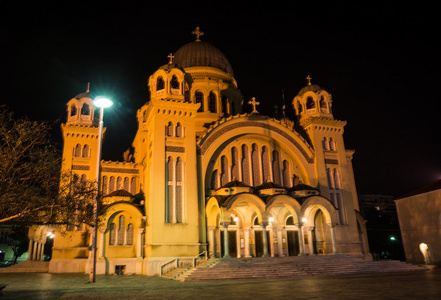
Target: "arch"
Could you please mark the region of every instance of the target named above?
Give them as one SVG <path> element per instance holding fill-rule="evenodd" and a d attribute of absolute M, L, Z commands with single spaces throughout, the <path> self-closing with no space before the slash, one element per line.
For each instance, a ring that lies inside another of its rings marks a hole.
<path fill-rule="evenodd" d="M 203 112 L 204 110 L 204 94 L 200 91 L 196 91 L 195 94 L 195 101 L 194 101 L 196 104 L 199 103 L 201 104 L 197 111 L 198 112 Z"/>
<path fill-rule="evenodd" d="M 88 144 L 85 144 L 82 150 L 82 157 L 85 158 L 86 158 L 90 157 L 90 148 Z"/>
<path fill-rule="evenodd" d="M 308 226 L 314 227 L 313 220 L 318 209 L 322 210 L 326 224 L 338 224 L 338 212 L 329 200 L 321 196 L 310 196 L 303 202 L 301 212 L 302 217 L 306 218 L 308 220 L 304 223 Z"/>
<path fill-rule="evenodd" d="M 264 217 L 266 217 L 265 212 L 265 204 L 260 198 L 255 195 L 247 193 L 241 193 L 243 194 L 238 194 L 231 197 L 228 202 L 225 206 L 225 211 L 237 211 L 241 207 L 248 207 L 252 209 L 258 216 L 259 222 L 263 222 Z"/>
<path fill-rule="evenodd" d="M 314 109 L 316 106 L 316 104 L 312 97 L 308 96 L 310 97 L 307 97 L 306 104 L 306 109 Z"/>
<path fill-rule="evenodd" d="M 70 111 L 70 116 L 76 116 L 77 114 L 77 107 L 74 103 L 73 105 L 72 103 Z"/>
<path fill-rule="evenodd" d="M 74 157 L 81 157 L 82 155 L 81 156 L 82 150 L 82 148 L 80 144 L 77 144 L 74 150 Z"/>
<path fill-rule="evenodd" d="M 173 75 L 170 81 L 171 88 L 174 89 L 179 89 L 180 87 L 180 85 L 178 79 L 176 75 Z"/>
<path fill-rule="evenodd" d="M 272 153 L 272 166 L 273 182 L 280 185 L 282 184 L 280 174 L 280 168 L 279 153 L 277 150 L 273 150 Z"/>
<path fill-rule="evenodd" d="M 162 76 L 158 76 L 157 78 L 156 85 L 156 89 L 157 91 L 165 89 L 165 82 Z"/>
<path fill-rule="evenodd" d="M 181 123 L 179 121 L 176 126 L 176 137 L 183 137 L 183 127 Z"/>
<path fill-rule="evenodd" d="M 85 103 L 84 103 L 81 109 L 81 115 L 90 115 L 90 108 L 89 104 Z"/>
<path fill-rule="evenodd" d="M 209 111 L 213 113 L 217 113 L 217 97 L 215 93 L 214 92 L 210 92 L 209 95 Z"/>
<path fill-rule="evenodd" d="M 166 127 L 167 132 L 166 135 L 170 137 L 173 137 L 173 133 L 174 129 L 173 123 L 170 121 L 167 125 L 167 129 Z"/>

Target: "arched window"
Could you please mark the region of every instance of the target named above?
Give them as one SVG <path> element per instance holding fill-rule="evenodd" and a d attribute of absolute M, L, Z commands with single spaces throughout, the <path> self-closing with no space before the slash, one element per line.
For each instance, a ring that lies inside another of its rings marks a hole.
<path fill-rule="evenodd" d="M 173 75 L 171 80 L 170 83 L 172 89 L 179 89 L 179 83 L 178 78 L 174 75 Z"/>
<path fill-rule="evenodd" d="M 80 144 L 77 144 L 74 150 L 74 156 L 77 157 L 81 157 L 82 149 Z"/>
<path fill-rule="evenodd" d="M 336 169 L 335 168 L 333 172 L 334 178 L 335 186 L 337 189 L 341 189 L 341 179 L 339 171 Z"/>
<path fill-rule="evenodd" d="M 181 123 L 177 123 L 176 128 L 176 137 L 183 137 L 183 127 Z"/>
<path fill-rule="evenodd" d="M 166 205 L 165 218 L 165 222 L 170 223 L 174 222 L 173 221 L 174 201 L 173 202 L 174 196 L 174 165 L 173 158 L 169 157 L 167 161 L 167 171 L 166 175 L 167 189 L 166 200 L 165 207 Z"/>
<path fill-rule="evenodd" d="M 165 84 L 164 80 L 160 75 L 157 79 L 157 83 L 156 88 L 157 91 L 162 90 L 165 88 Z"/>
<path fill-rule="evenodd" d="M 70 116 L 75 116 L 77 113 L 77 109 L 76 105 L 72 105 L 71 107 Z"/>
<path fill-rule="evenodd" d="M 209 97 L 209 111 L 213 113 L 216 113 L 217 111 L 217 98 L 215 94 L 216 93 L 210 92 Z"/>
<path fill-rule="evenodd" d="M 116 190 L 118 190 L 122 189 L 122 178 L 120 177 L 118 177 L 116 183 Z"/>
<path fill-rule="evenodd" d="M 90 157 L 90 150 L 89 145 L 85 144 L 82 151 L 82 157 L 86 158 L 89 157 Z"/>
<path fill-rule="evenodd" d="M 327 175 L 329 188 L 333 189 L 334 187 L 335 189 L 335 184 L 333 175 L 330 169 L 331 168 L 327 168 Z"/>
<path fill-rule="evenodd" d="M 122 214 L 119 218 L 118 238 L 118 245 L 122 245 L 124 244 L 125 232 L 125 218 Z"/>
<path fill-rule="evenodd" d="M 221 157 L 221 186 L 223 186 L 229 182 L 228 173 L 228 160 L 226 156 L 225 155 Z"/>
<path fill-rule="evenodd" d="M 136 194 L 136 177 L 132 177 L 131 180 L 130 188 L 130 192 L 134 195 Z"/>
<path fill-rule="evenodd" d="M 325 96 L 321 96 L 320 103 L 320 108 L 325 109 L 327 109 L 327 104 L 324 97 Z"/>
<path fill-rule="evenodd" d="M 219 178 L 218 171 L 217 169 L 213 171 L 211 177 L 211 189 L 214 190 L 218 189 L 220 187 L 219 184 Z"/>
<path fill-rule="evenodd" d="M 238 157 L 238 151 L 236 147 L 233 147 L 231 150 L 231 156 L 232 160 L 231 173 L 232 179 L 240 180 L 239 179 L 239 172 L 238 167 L 239 169 L 238 162 L 239 162 Z"/>
<path fill-rule="evenodd" d="M 280 178 L 280 167 L 279 158 L 279 154 L 277 150 L 275 150 L 272 152 L 273 158 L 272 163 L 273 177 L 273 181 L 277 184 L 281 185 L 282 184 Z"/>
<path fill-rule="evenodd" d="M 115 245 L 116 241 L 116 225 L 113 223 L 111 223 L 109 227 L 109 245 Z"/>
<path fill-rule="evenodd" d="M 84 103 L 81 109 L 81 114 L 84 115 L 89 115 L 90 113 L 90 109 L 89 105 L 85 103 L 85 105 Z"/>
<path fill-rule="evenodd" d="M 102 193 L 103 195 L 107 195 L 108 193 L 107 188 L 108 190 L 108 178 L 107 176 L 103 176 L 102 181 L 103 182 L 102 185 Z"/>
<path fill-rule="evenodd" d="M 109 193 L 113 193 L 111 192 L 115 191 L 115 177 L 113 176 L 111 176 L 109 180 Z"/>
<path fill-rule="evenodd" d="M 307 109 L 311 109 L 315 108 L 315 103 L 312 97 L 308 97 L 307 100 L 306 105 Z"/>
<path fill-rule="evenodd" d="M 329 150 L 329 145 L 328 141 L 326 137 L 325 136 L 322 142 L 323 142 L 323 149 L 325 150 Z"/>
<path fill-rule="evenodd" d="M 195 103 L 201 103 L 201 105 L 198 110 L 198 112 L 203 112 L 204 110 L 204 94 L 202 92 L 198 91 L 195 94 Z"/>
<path fill-rule="evenodd" d="M 253 186 L 258 186 L 262 183 L 261 180 L 261 173 L 259 161 L 259 152 L 258 148 L 256 144 L 253 144 L 252 147 L 251 155 L 252 163 Z"/>
<path fill-rule="evenodd" d="M 289 162 L 286 160 L 284 160 L 283 163 L 283 185 L 286 187 L 291 187 L 290 173 Z"/>
<path fill-rule="evenodd" d="M 242 145 L 242 181 L 247 184 L 250 185 L 251 185 L 250 165 L 250 162 L 248 150 L 248 146 L 246 145 Z"/>
<path fill-rule="evenodd" d="M 262 173 L 263 182 L 266 182 L 271 181 L 270 160 L 269 162 L 269 159 L 268 150 L 266 146 L 263 146 L 261 155 Z"/>
<path fill-rule="evenodd" d="M 173 130 L 174 132 L 173 123 L 171 122 L 169 122 L 167 126 L 167 131 L 166 135 L 170 137 L 173 137 Z"/>
<path fill-rule="evenodd" d="M 123 186 L 124 190 L 129 191 L 129 187 L 130 183 L 129 182 L 129 178 L 127 177 L 124 178 L 124 182 Z"/>
<path fill-rule="evenodd" d="M 182 160 L 179 156 L 177 159 L 176 168 L 176 222 L 179 223 L 183 223 L 184 221 L 184 195 L 183 191 L 184 187 L 184 165 Z"/>
<path fill-rule="evenodd" d="M 289 216 L 286 220 L 285 226 L 286 225 L 296 225 L 294 224 L 294 220 L 293 216 Z"/>
<path fill-rule="evenodd" d="M 134 228 L 133 224 L 129 223 L 131 224 L 128 224 L 127 231 L 127 240 L 126 244 L 129 245 L 133 245 L 134 229 Z"/>
<path fill-rule="evenodd" d="M 329 143 L 329 147 L 331 151 L 335 151 L 336 149 L 336 145 L 334 140 L 332 139 L 334 138 L 330 138 Z"/>

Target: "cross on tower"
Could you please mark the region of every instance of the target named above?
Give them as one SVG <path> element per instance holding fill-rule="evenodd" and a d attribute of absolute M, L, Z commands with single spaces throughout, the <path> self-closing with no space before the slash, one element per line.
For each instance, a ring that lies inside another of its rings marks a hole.
<path fill-rule="evenodd" d="M 171 53 L 167 56 L 169 59 L 169 64 L 172 64 L 173 62 L 174 55 L 173 57 L 172 53 Z"/>
<path fill-rule="evenodd" d="M 305 78 L 308 80 L 308 85 L 311 85 L 311 79 L 312 79 L 309 75 Z"/>
<path fill-rule="evenodd" d="M 256 98 L 254 97 L 247 103 L 253 106 L 253 112 L 252 110 L 251 114 L 256 113 L 258 113 L 257 109 L 256 111 L 256 106 L 260 104 L 260 102 L 256 101 Z"/>
<path fill-rule="evenodd" d="M 90 82 L 89 81 L 87 85 L 87 89 L 86 93 L 89 93 L 90 91 Z"/>
<path fill-rule="evenodd" d="M 196 41 L 201 41 L 200 38 L 200 36 L 204 35 L 204 33 L 200 31 L 200 27 L 196 27 L 196 30 L 192 31 L 192 34 L 196 35 Z"/>

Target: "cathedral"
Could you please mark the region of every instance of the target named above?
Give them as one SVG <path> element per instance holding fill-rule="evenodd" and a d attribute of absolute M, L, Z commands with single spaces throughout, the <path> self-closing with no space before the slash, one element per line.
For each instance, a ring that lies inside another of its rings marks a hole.
<path fill-rule="evenodd" d="M 77 178 L 96 180 L 97 167 L 101 168 L 101 186 L 103 206 L 99 218 L 97 242 L 97 274 L 113 274 L 117 273 L 158 275 L 166 264 L 178 260 L 191 260 L 200 256 L 233 258 L 349 254 L 369 256 L 365 222 L 360 214 L 352 164 L 353 151 L 345 148 L 343 135 L 346 122 L 334 119 L 331 94 L 307 78 L 306 84 L 291 101 L 297 116 L 295 120 L 267 116 L 259 112 L 259 102 L 254 98 L 244 100 L 228 59 L 219 49 L 202 39 L 203 33 L 196 27 L 195 39 L 168 56 L 168 62 L 157 69 L 148 79 L 150 98 L 137 112 L 138 129 L 131 145 L 124 155 L 123 161 L 102 161 L 98 164 L 98 120 L 90 91 L 79 94 L 67 102 L 67 121 L 61 126 L 63 139 L 63 171 L 72 171 Z M 86 225 L 69 229 L 62 235 L 55 232 L 49 273 L 88 272 L 90 259 L 91 228 Z M 53 233 L 54 228 L 42 226 L 30 228 L 29 260 L 40 260 L 48 232 Z M 241 114 L 243 104 L 252 106 L 252 113 Z"/>

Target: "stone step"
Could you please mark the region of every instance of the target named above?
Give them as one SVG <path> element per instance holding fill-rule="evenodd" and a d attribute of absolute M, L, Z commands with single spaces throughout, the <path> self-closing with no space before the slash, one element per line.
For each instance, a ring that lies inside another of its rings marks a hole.
<path fill-rule="evenodd" d="M 0 268 L 0 273 L 28 273 L 32 272 L 37 273 L 47 273 L 49 269 L 49 262 L 47 261 L 27 261 L 20 263 L 4 268 Z"/>
<path fill-rule="evenodd" d="M 320 257 L 315 256 L 307 257 L 260 258 L 233 259 L 231 258 L 220 260 L 214 268 L 202 268 L 195 270 L 185 278 L 185 281 L 229 280 L 230 279 L 259 279 L 280 278 L 304 276 L 324 276 L 387 272 L 418 271 L 425 270 L 426 268 L 413 265 L 398 261 L 365 261 L 359 257 L 343 255 L 334 255 L 336 256 Z"/>

